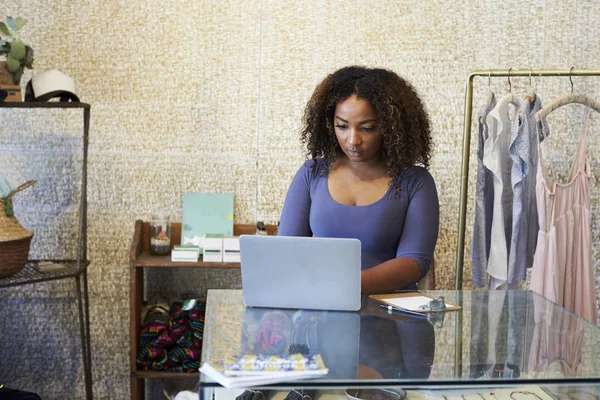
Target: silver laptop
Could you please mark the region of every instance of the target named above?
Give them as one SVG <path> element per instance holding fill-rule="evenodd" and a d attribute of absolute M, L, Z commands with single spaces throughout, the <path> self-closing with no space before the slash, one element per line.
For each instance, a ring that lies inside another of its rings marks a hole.
<path fill-rule="evenodd" d="M 248 235 L 241 235 L 240 240 L 240 249 L 243 297 L 245 306 L 251 307 L 294 308 L 322 310 L 355 311 L 360 309 L 361 303 L 360 287 L 361 265 L 361 245 L 358 239 Z"/>

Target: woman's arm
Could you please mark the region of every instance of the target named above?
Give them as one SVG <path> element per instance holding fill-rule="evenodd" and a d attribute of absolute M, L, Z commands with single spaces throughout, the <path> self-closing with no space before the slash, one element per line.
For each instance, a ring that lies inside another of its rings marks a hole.
<path fill-rule="evenodd" d="M 420 279 L 421 268 L 417 262 L 410 258 L 397 258 L 389 260 L 374 267 L 361 272 L 361 293 L 366 294 L 381 293 L 394 291 L 416 282 Z"/>
<path fill-rule="evenodd" d="M 280 225 L 278 231 L 278 235 L 283 236 L 312 236 L 313 234 L 310 228 L 309 218 L 311 205 L 310 190 L 310 180 L 311 168 L 308 160 L 297 172 L 289 188 L 285 201 L 280 220 Z"/>
<path fill-rule="evenodd" d="M 388 292 L 401 289 L 420 280 L 426 273 L 431 263 L 438 235 L 439 223 L 439 202 L 434 180 L 427 171 L 423 170 L 419 175 L 420 179 L 416 179 L 413 187 L 406 191 L 411 198 L 409 202 L 402 233 L 397 250 L 396 258 L 387 261 L 367 270 L 362 271 L 361 278 L 361 290 L 363 294 Z"/>

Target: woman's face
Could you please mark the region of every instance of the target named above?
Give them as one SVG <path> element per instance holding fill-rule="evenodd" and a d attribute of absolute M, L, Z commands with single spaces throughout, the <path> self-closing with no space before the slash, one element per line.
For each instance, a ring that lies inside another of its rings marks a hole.
<path fill-rule="evenodd" d="M 383 140 L 380 125 L 375 111 L 367 100 L 357 98 L 354 94 L 345 100 L 338 103 L 335 110 L 334 119 L 335 133 L 339 144 L 343 152 L 350 161 L 357 162 L 373 161 L 379 159 Z"/>

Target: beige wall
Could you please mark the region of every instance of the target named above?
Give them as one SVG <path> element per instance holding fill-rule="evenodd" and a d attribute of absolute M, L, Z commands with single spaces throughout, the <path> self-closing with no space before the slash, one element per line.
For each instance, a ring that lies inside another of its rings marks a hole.
<path fill-rule="evenodd" d="M 181 219 L 181 197 L 184 192 L 235 192 L 235 219 L 237 223 L 276 222 L 291 178 L 305 155 L 297 138 L 300 116 L 314 86 L 328 73 L 344 65 L 358 64 L 391 68 L 412 82 L 422 96 L 432 117 L 435 147 L 431 171 L 437 183 L 441 208 L 440 238 L 436 252 L 438 287 L 453 288 L 465 79 L 471 70 L 494 68 L 595 68 L 600 58 L 597 2 L 583 0 L 531 2 L 505 1 L 307 1 L 301 2 L 268 0 L 192 1 L 57 0 L 50 3 L 12 0 L 2 9 L 30 20 L 19 36 L 34 47 L 36 71 L 57 68 L 75 79 L 81 100 L 92 104 L 89 167 L 89 272 L 95 397 L 115 400 L 128 396 L 129 282 L 127 252 L 136 218 L 147 218 L 159 207 L 168 211 L 175 221 Z M 70 198 L 78 192 L 77 175 L 58 179 L 81 161 L 76 148 L 81 125 L 79 112 L 39 112 L 0 112 L 0 168 L 40 182 L 17 201 L 23 223 L 37 232 L 32 251 L 38 257 L 71 252 L 73 231 L 61 226 L 76 219 L 76 208 Z M 24 359 L 6 345 L 0 367 L 0 380 L 45 393 L 45 398 L 82 398 L 82 369 L 78 359 L 78 328 L 70 283 L 50 283 L 2 291 L 3 315 L 2 331 L 29 332 L 16 341 L 25 355 L 38 352 L 40 340 L 48 343 L 47 355 L 31 355 Z M 551 115 L 554 153 L 548 154 L 560 176 L 566 175 L 582 127 L 577 107 Z M 238 274 L 195 271 L 176 275 L 151 272 L 190 295 L 215 286 L 240 287 Z M 570 90 L 568 78 L 533 78 L 533 87 L 548 101 Z M 600 78 L 574 78 L 576 90 L 594 95 L 600 93 Z M 593 116 L 590 153 L 593 173 L 600 177 L 598 163 L 597 116 Z M 598 178 L 592 178 L 594 239 L 600 235 L 597 213 L 600 204 Z M 475 105 L 482 101 L 487 88 L 487 79 L 476 79 Z M 527 78 L 513 79 L 513 92 L 524 95 L 529 89 Z M 492 79 L 492 89 L 503 94 L 508 87 L 505 80 Z M 470 264 L 465 265 L 465 287 L 470 287 Z M 54 369 L 41 367 L 49 355 Z M 470 175 L 472 200 L 474 172 Z M 67 218 L 55 215 L 67 211 Z M 468 225 L 472 220 L 470 203 Z"/>

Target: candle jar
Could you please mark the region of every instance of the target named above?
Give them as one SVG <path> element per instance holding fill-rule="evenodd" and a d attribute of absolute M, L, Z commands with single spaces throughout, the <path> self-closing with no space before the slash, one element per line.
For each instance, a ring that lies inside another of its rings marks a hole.
<path fill-rule="evenodd" d="M 165 217 L 153 216 L 149 223 L 150 227 L 150 253 L 153 255 L 166 255 L 170 254 L 171 248 L 171 226 L 169 217 Z"/>

